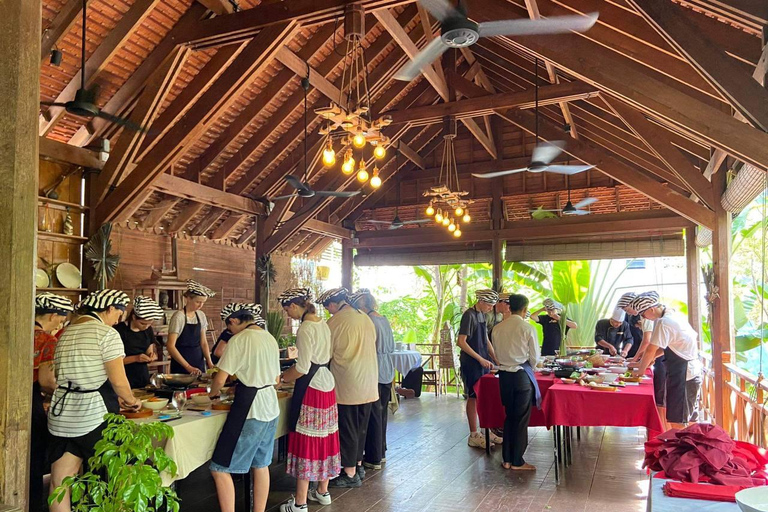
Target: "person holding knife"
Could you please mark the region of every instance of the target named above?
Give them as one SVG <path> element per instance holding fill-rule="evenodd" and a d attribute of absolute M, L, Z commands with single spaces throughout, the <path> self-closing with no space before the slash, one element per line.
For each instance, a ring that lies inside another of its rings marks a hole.
<path fill-rule="evenodd" d="M 201 310 L 208 298 L 212 297 L 216 294 L 208 288 L 192 280 L 187 280 L 187 289 L 184 295 L 184 307 L 182 311 L 178 311 L 170 318 L 167 346 L 168 352 L 172 359 L 170 369 L 171 373 L 182 373 L 199 375 L 206 371 L 206 363 L 208 368 L 214 368 L 205 334 L 208 324 L 206 316 Z"/>

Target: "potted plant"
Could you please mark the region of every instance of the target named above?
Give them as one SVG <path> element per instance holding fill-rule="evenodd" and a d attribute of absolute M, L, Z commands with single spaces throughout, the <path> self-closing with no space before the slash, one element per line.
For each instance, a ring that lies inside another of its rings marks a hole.
<path fill-rule="evenodd" d="M 55 488 L 49 499 L 49 503 L 61 502 L 67 491 L 71 491 L 71 510 L 75 512 L 132 512 L 138 510 L 152 512 L 179 512 L 179 500 L 174 490 L 163 485 L 160 473 L 165 471 L 172 475 L 176 474 L 176 463 L 160 448 L 152 443 L 173 437 L 173 429 L 164 423 L 156 422 L 138 424 L 119 415 L 108 414 L 104 417 L 108 423 L 95 447 L 95 455 L 88 460 L 88 471 L 80 475 L 65 478 L 61 486 Z"/>

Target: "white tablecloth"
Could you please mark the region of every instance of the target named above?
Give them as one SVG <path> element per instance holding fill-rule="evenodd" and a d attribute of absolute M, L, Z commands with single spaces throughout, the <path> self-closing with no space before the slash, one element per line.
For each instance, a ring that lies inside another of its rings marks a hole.
<path fill-rule="evenodd" d="M 663 492 L 663 486 L 669 480 L 650 477 L 650 485 L 647 512 L 740 512 L 740 508 L 736 503 L 671 497 L 665 496 Z"/>
<path fill-rule="evenodd" d="M 391 354 L 392 361 L 395 368 L 404 376 L 408 374 L 413 369 L 419 367 L 422 363 L 422 357 L 420 352 L 413 350 L 404 350 L 402 351 L 396 351 Z"/>

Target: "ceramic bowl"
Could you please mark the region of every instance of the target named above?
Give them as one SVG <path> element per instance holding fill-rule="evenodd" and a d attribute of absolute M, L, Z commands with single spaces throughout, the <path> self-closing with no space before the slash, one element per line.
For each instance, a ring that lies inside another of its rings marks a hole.
<path fill-rule="evenodd" d="M 618 380 L 619 376 L 619 374 L 615 373 L 607 373 L 603 375 L 602 374 L 603 382 L 603 383 L 610 384 L 610 383 L 614 383 Z"/>
<path fill-rule="evenodd" d="M 737 503 L 742 512 L 768 512 L 768 486 L 763 486 L 759 487 L 753 487 L 737 492 L 735 496 Z"/>
<path fill-rule="evenodd" d="M 158 411 L 164 409 L 167 405 L 169 400 L 164 398 L 153 398 L 149 399 L 142 400 L 143 407 L 150 409 L 154 411 Z"/>
<path fill-rule="evenodd" d="M 195 405 L 202 406 L 207 406 L 211 404 L 211 399 L 207 393 L 198 393 L 191 396 L 191 398 Z"/>

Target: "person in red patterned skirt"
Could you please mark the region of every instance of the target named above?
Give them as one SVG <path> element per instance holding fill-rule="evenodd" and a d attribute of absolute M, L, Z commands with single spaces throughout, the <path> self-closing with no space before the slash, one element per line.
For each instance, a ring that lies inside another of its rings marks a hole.
<path fill-rule="evenodd" d="M 332 501 L 327 487 L 330 479 L 336 477 L 341 471 L 340 447 L 338 429 L 338 414 L 334 378 L 329 368 L 331 357 L 331 333 L 325 321 L 319 318 L 311 301 L 310 290 L 306 288 L 293 288 L 282 293 L 277 299 L 290 318 L 301 321 L 297 334 L 296 345 L 298 352 L 296 363 L 282 374 L 281 383 L 295 382 L 289 417 L 289 435 L 286 471 L 297 479 L 296 495 L 280 506 L 280 512 L 307 511 L 307 499 L 328 506 Z M 318 482 L 317 488 L 309 490 L 309 482 Z"/>

